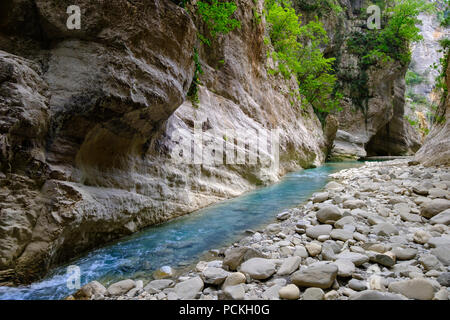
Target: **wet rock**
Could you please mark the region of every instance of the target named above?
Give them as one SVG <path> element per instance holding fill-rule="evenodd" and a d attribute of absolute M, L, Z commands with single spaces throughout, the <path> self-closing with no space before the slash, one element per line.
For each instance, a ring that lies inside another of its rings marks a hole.
<path fill-rule="evenodd" d="M 73 293 L 73 295 L 75 299 L 89 299 L 93 296 L 103 296 L 107 293 L 107 289 L 101 284 L 97 281 L 93 281 L 81 287 L 74 295 Z"/>
<path fill-rule="evenodd" d="M 290 284 L 286 286 L 279 289 L 279 297 L 283 299 L 290 300 L 298 300 L 300 296 L 300 292 L 299 288 L 295 285 L 294 284 Z"/>
<path fill-rule="evenodd" d="M 175 294 L 182 300 L 188 300 L 195 299 L 198 294 L 203 290 L 204 284 L 201 278 L 197 276 L 197 277 L 193 278 L 180 282 L 175 285 L 174 290 Z"/>
<path fill-rule="evenodd" d="M 408 280 L 393 282 L 389 284 L 389 291 L 402 294 L 407 297 L 412 299 L 423 300 L 432 300 L 434 296 L 435 292 L 432 284 L 428 280 L 424 279 L 417 278 L 417 279 Z"/>
<path fill-rule="evenodd" d="M 255 279 L 260 280 L 266 279 L 273 275 L 276 271 L 276 266 L 273 260 L 261 258 L 253 258 L 248 260 L 241 265 L 240 272 L 249 274 L 251 278 Z"/>
<path fill-rule="evenodd" d="M 135 287 L 136 285 L 135 281 L 134 281 L 130 279 L 126 279 L 113 284 L 109 286 L 107 290 L 110 295 L 113 296 L 123 295 Z"/>
<path fill-rule="evenodd" d="M 338 266 L 331 264 L 326 265 L 314 266 L 307 267 L 306 269 L 295 272 L 291 277 L 291 282 L 300 287 L 316 287 L 324 289 L 330 288 L 336 278 L 338 271 Z"/>

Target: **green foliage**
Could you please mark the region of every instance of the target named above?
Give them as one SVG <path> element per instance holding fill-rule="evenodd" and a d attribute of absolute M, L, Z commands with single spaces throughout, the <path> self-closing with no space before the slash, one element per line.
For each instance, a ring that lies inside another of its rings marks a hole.
<path fill-rule="evenodd" d="M 444 0 L 444 4 L 446 5 L 446 8 L 437 12 L 438 19 L 443 27 L 447 27 L 450 26 L 450 0 Z"/>
<path fill-rule="evenodd" d="M 235 29 L 241 27 L 240 21 L 230 17 L 233 15 L 237 8 L 236 4 L 233 2 L 220 2 L 217 0 L 208 0 L 208 2 L 202 1 L 198 1 L 196 4 L 197 8 L 197 12 L 206 25 L 212 37 L 215 38 L 219 34 L 226 34 Z M 199 37 L 201 41 L 209 46 L 211 42 L 205 36 Z"/>
<path fill-rule="evenodd" d="M 434 3 L 429 3 L 425 0 L 390 0 L 387 4 L 384 13 L 387 21 L 384 27 L 380 30 L 367 30 L 364 32 L 357 32 L 348 40 L 348 46 L 351 51 L 358 54 L 362 57 L 363 64 L 372 65 L 378 62 L 384 62 L 392 60 L 400 61 L 403 65 L 407 65 L 411 61 L 410 43 L 421 40 L 420 29 L 416 26 L 422 22 L 417 16 L 422 12 L 430 12 L 434 10 Z"/>
<path fill-rule="evenodd" d="M 408 115 L 404 115 L 404 118 L 409 122 L 412 127 L 417 127 L 418 125 L 418 121 L 410 118 Z"/>
<path fill-rule="evenodd" d="M 303 11 L 313 11 L 318 12 L 323 11 L 327 12 L 331 11 L 335 13 L 339 13 L 343 11 L 342 7 L 340 5 L 338 0 L 293 0 L 294 4 L 298 6 L 298 8 L 302 10 Z"/>
<path fill-rule="evenodd" d="M 406 96 L 412 100 L 414 104 L 424 104 L 424 105 L 428 104 L 428 102 L 427 98 L 423 95 L 414 93 L 412 90 L 408 90 L 406 94 Z"/>
<path fill-rule="evenodd" d="M 201 84 L 199 78 L 200 74 L 203 74 L 203 70 L 202 70 L 197 49 L 198 48 L 194 48 L 193 59 L 195 64 L 195 68 L 194 75 L 191 85 L 188 91 L 187 95 L 190 100 L 195 108 L 197 108 L 199 104 L 198 87 Z"/>
<path fill-rule="evenodd" d="M 335 58 L 325 58 L 321 52 L 320 47 L 328 43 L 328 39 L 327 34 L 322 25 L 317 19 L 306 24 L 302 25 L 299 17 L 288 1 L 281 1 L 271 0 L 266 2 L 266 19 L 269 25 L 269 32 L 270 40 L 275 50 L 270 54 L 278 64 L 277 70 L 268 70 L 272 74 L 279 73 L 287 79 L 294 75 L 296 76 L 299 88 L 299 92 L 304 101 L 312 105 L 318 115 L 326 114 L 338 108 L 341 95 L 335 91 L 335 87 L 336 77 L 333 73 L 332 66 Z"/>
<path fill-rule="evenodd" d="M 426 79 L 424 79 L 424 77 L 411 70 L 408 70 L 406 74 L 405 79 L 407 85 L 415 85 L 420 84 L 426 81 Z"/>

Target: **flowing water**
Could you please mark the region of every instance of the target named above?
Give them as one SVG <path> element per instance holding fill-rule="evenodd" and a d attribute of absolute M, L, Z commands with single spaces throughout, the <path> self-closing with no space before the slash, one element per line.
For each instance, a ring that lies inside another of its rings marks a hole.
<path fill-rule="evenodd" d="M 63 299 L 77 290 L 67 288 L 67 284 L 70 274 L 66 272 L 69 265 L 75 265 L 80 268 L 81 286 L 95 279 L 106 285 L 124 278 L 146 279 L 155 270 L 165 265 L 180 268 L 194 262 L 207 251 L 228 245 L 242 237 L 245 230 L 256 229 L 274 221 L 276 214 L 283 210 L 297 206 L 306 200 L 315 192 L 324 187 L 329 180 L 329 174 L 345 169 L 362 165 L 362 162 L 342 162 L 340 163 L 327 163 L 321 167 L 288 174 L 277 184 L 256 190 L 234 199 L 228 200 L 163 224 L 152 227 L 76 258 L 67 264 L 54 269 L 42 280 L 26 286 L 16 288 L 0 287 L 0 299 Z"/>

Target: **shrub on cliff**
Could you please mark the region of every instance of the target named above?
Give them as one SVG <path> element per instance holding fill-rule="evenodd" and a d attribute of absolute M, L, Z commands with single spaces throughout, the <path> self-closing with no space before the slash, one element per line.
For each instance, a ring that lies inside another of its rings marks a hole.
<path fill-rule="evenodd" d="M 297 78 L 299 93 L 305 103 L 311 104 L 319 116 L 330 112 L 337 109 L 341 95 L 334 92 L 336 77 L 333 72 L 332 65 L 335 59 L 333 58 L 325 58 L 320 48 L 328 43 L 328 39 L 327 34 L 320 22 L 316 19 L 306 24 L 302 24 L 300 20 L 301 16 L 296 14 L 289 1 L 281 0 L 268 0 L 266 3 L 266 19 L 269 26 L 269 31 L 270 39 L 266 39 L 273 45 L 274 50 L 271 54 L 272 58 L 277 62 L 277 70 L 268 70 L 272 73 L 280 73 L 286 78 L 290 78 L 293 74 Z"/>

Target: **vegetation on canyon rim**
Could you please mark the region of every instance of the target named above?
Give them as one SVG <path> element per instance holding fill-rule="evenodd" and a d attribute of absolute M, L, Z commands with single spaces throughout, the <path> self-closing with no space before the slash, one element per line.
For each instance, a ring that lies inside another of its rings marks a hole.
<path fill-rule="evenodd" d="M 278 64 L 275 68 L 267 68 L 270 75 L 278 74 L 288 79 L 294 76 L 298 84 L 298 91 L 290 94 L 300 99 L 303 106 L 311 105 L 322 123 L 329 113 L 339 111 L 342 97 L 339 80 L 334 69 L 336 58 L 323 56 L 322 48 L 329 43 L 328 35 L 318 17 L 321 12 L 338 15 L 344 11 L 337 0 L 312 1 L 308 0 L 266 0 L 262 14 L 266 16 L 268 38 L 265 38 L 265 43 L 272 46 L 273 51 L 267 54 Z M 410 43 L 423 39 L 417 26 L 421 22 L 417 16 L 422 12 L 431 12 L 435 5 L 424 0 L 389 0 L 387 1 L 374 1 L 382 10 L 382 29 L 356 31 L 346 43 L 350 51 L 359 57 L 359 63 L 362 71 L 359 78 L 352 83 L 353 103 L 366 115 L 369 97 L 367 70 L 371 67 L 376 67 L 391 61 L 398 61 L 403 65 L 409 64 L 411 57 Z M 201 43 L 211 47 L 211 41 L 221 35 L 225 35 L 242 25 L 234 16 L 238 6 L 233 1 L 206 0 L 197 2 L 187 11 L 200 18 L 206 27 L 207 34 L 197 33 Z M 195 48 L 193 56 L 196 67 L 194 77 L 188 96 L 194 107 L 198 107 L 199 99 L 198 94 L 199 76 L 202 72 L 197 48 Z M 314 19 L 304 23 L 301 14 L 297 13 L 295 7 L 306 12 L 317 11 L 318 13 Z M 261 22 L 261 15 L 254 9 L 255 21 Z M 180 5 L 186 8 L 190 0 L 181 0 Z M 419 79 L 413 79 L 409 73 L 406 80 L 415 81 Z M 362 8 L 362 18 L 367 13 Z M 438 78 L 438 85 L 444 85 Z"/>

